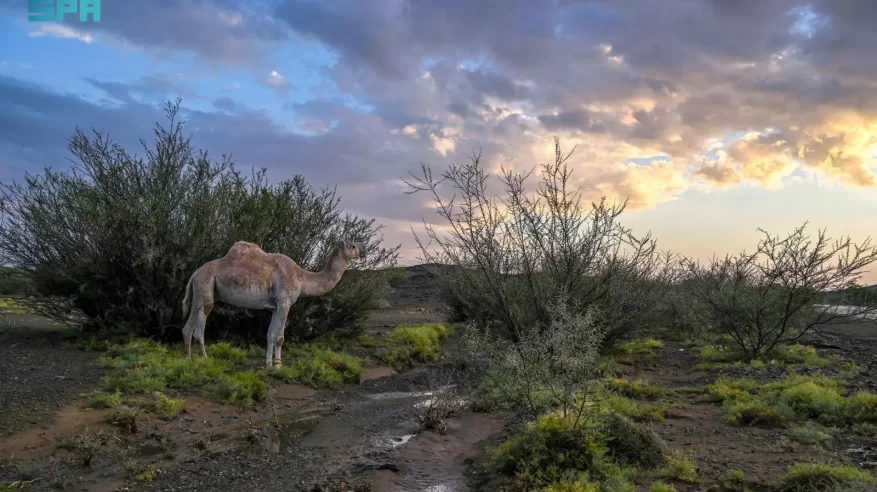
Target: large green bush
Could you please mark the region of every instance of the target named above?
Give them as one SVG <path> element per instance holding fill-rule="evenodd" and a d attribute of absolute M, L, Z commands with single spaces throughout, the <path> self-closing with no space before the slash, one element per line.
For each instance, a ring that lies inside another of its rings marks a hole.
<path fill-rule="evenodd" d="M 197 151 L 183 134 L 178 101 L 166 105 L 169 127 L 156 125 L 152 148 L 144 142 L 145 155 L 136 157 L 95 130 L 92 138 L 77 129 L 68 146 L 75 159 L 69 171 L 55 171 L 47 167 L 42 174 L 26 174 L 23 181 L 2 185 L 0 197 L 0 261 L 26 272 L 32 280 L 34 309 L 50 318 L 67 320 L 77 315 L 87 327 L 116 329 L 164 338 L 176 338 L 185 319 L 180 307 L 188 277 L 205 262 L 222 256 L 237 239 L 257 243 L 266 251 L 286 254 L 306 269 L 317 270 L 323 266 L 334 238 L 366 242 L 370 256 L 353 264 L 334 290 L 322 297 L 299 300 L 289 314 L 290 335 L 312 338 L 330 330 L 352 330 L 373 305 L 384 279 L 368 270 L 395 265 L 398 248 L 385 248 L 375 222 L 345 213 L 333 189 L 314 190 L 301 175 L 270 185 L 263 169 L 244 177 L 226 155 L 218 162 L 210 159 L 206 151 Z M 246 311 L 219 304 L 208 320 L 207 336 L 248 335 L 263 340 L 271 316 L 269 311 Z"/>

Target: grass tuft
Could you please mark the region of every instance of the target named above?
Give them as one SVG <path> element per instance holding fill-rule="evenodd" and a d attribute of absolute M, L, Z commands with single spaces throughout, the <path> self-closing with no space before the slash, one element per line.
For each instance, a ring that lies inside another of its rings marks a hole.
<path fill-rule="evenodd" d="M 877 486 L 877 479 L 871 474 L 852 466 L 827 464 L 823 463 L 797 463 L 789 466 L 788 471 L 777 488 L 777 492 L 837 492 L 857 490 L 875 490 Z"/>
<path fill-rule="evenodd" d="M 818 426 L 812 426 L 808 425 L 793 428 L 788 433 L 789 437 L 793 440 L 800 443 L 812 445 L 817 444 L 826 444 L 832 439 L 832 435 L 829 430 Z"/>
<path fill-rule="evenodd" d="M 294 362 L 275 371 L 271 375 L 280 379 L 297 381 L 315 388 L 337 388 L 349 383 L 357 383 L 362 372 L 362 360 L 353 356 L 338 353 L 313 345 L 307 345 L 300 348 L 296 348 L 293 353 Z"/>
<path fill-rule="evenodd" d="M 139 431 L 141 422 L 144 418 L 142 409 L 135 405 L 120 405 L 107 412 L 105 418 L 106 422 L 119 427 L 125 433 L 134 434 Z"/>
<path fill-rule="evenodd" d="M 656 349 L 662 349 L 664 346 L 663 342 L 652 338 L 646 338 L 644 339 L 635 339 L 624 343 L 619 346 L 617 352 L 621 355 L 625 355 L 629 356 L 634 355 L 638 355 L 653 356 L 657 355 Z"/>
<path fill-rule="evenodd" d="M 144 482 L 151 482 L 155 480 L 160 472 L 160 470 L 154 467 L 150 466 L 135 476 L 137 481 Z"/>
<path fill-rule="evenodd" d="M 100 409 L 114 408 L 122 403 L 122 394 L 118 391 L 111 393 L 107 393 L 99 391 L 95 391 L 87 395 L 87 406 L 91 408 Z"/>
<path fill-rule="evenodd" d="M 158 414 L 161 418 L 170 419 L 177 416 L 182 411 L 184 403 L 184 399 L 178 398 L 170 398 L 160 392 L 154 392 L 154 400 L 150 406 L 151 410 Z"/>
<path fill-rule="evenodd" d="M 657 400 L 667 396 L 668 392 L 663 388 L 649 384 L 640 380 L 632 381 L 622 378 L 609 379 L 604 383 L 604 387 L 609 391 L 628 398 L 643 400 Z"/>
<path fill-rule="evenodd" d="M 208 356 L 229 361 L 236 364 L 242 364 L 247 360 L 248 356 L 245 350 L 234 346 L 226 342 L 221 342 L 206 346 Z"/>
<path fill-rule="evenodd" d="M 387 335 L 386 346 L 377 352 L 377 357 L 385 363 L 389 365 L 399 372 L 413 366 L 415 362 L 432 362 L 440 360 L 442 356 L 441 345 L 441 340 L 451 335 L 451 328 L 444 324 L 429 324 L 425 325 L 400 325 Z"/>
<path fill-rule="evenodd" d="M 694 483 L 698 482 L 698 475 L 695 462 L 690 456 L 685 456 L 681 451 L 677 450 L 665 457 L 666 462 L 665 466 L 658 470 L 658 475 L 664 478 L 677 480 L 685 482 Z"/>
<path fill-rule="evenodd" d="M 250 406 L 255 402 L 265 401 L 268 396 L 268 388 L 265 373 L 260 371 L 244 371 L 236 373 L 220 375 L 218 379 L 205 387 L 206 394 L 218 400 Z"/>
<path fill-rule="evenodd" d="M 10 297 L 0 297 L 0 314 L 28 314 L 28 311 L 23 304 L 14 298 Z"/>

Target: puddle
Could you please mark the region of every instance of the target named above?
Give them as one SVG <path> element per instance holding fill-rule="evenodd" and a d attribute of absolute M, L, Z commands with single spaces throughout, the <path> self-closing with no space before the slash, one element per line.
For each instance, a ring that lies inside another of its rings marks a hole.
<path fill-rule="evenodd" d="M 263 447 L 272 452 L 278 452 L 289 445 L 293 439 L 297 439 L 313 430 L 327 415 L 331 414 L 331 410 L 327 407 L 318 407 L 307 410 L 278 415 L 276 420 L 279 427 L 279 432 L 273 426 L 269 425 L 265 432 L 267 437 L 263 442 Z"/>
<path fill-rule="evenodd" d="M 427 396 L 431 396 L 435 393 L 431 391 L 424 391 L 420 392 L 390 392 L 386 393 L 370 394 L 366 395 L 367 398 L 375 400 L 380 400 L 399 399 L 421 397 Z"/>
<path fill-rule="evenodd" d="M 389 367 L 381 366 L 374 366 L 365 368 L 360 376 L 360 383 L 373 379 L 377 379 L 397 374 L 395 370 Z"/>
<path fill-rule="evenodd" d="M 401 392 L 393 392 L 370 394 L 365 395 L 367 398 L 377 400 L 399 399 L 423 397 L 431 397 L 437 392 L 442 392 L 457 386 L 455 385 L 449 385 L 438 388 L 436 391 L 423 391 Z"/>
<path fill-rule="evenodd" d="M 407 434 L 397 438 L 385 438 L 383 441 L 387 447 L 391 449 L 396 448 L 405 444 L 413 438 L 416 434 Z"/>
<path fill-rule="evenodd" d="M 385 458 L 389 462 L 398 464 L 399 472 L 380 470 L 368 472 L 368 477 L 375 490 L 390 492 L 459 492 L 467 490 L 465 471 L 467 460 L 478 456 L 480 442 L 502 431 L 504 419 L 464 411 L 459 417 L 448 420 L 448 433 L 442 436 L 428 431 L 418 434 L 416 439 L 411 439 L 408 434 L 396 438 L 395 442 L 382 441 L 390 448 Z"/>
<path fill-rule="evenodd" d="M 430 406 L 434 404 L 435 400 L 434 398 L 430 398 L 415 404 L 414 405 L 415 408 L 421 408 Z M 454 401 L 454 405 L 458 408 L 463 408 L 466 404 L 469 401 L 461 398 Z"/>

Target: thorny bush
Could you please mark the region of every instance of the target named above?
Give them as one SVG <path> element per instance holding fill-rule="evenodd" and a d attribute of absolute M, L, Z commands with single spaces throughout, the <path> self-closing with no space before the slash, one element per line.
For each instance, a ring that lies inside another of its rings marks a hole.
<path fill-rule="evenodd" d="M 517 343 L 494 337 L 486 330 L 480 330 L 475 325 L 464 331 L 464 342 L 462 348 L 473 363 L 481 362 L 486 384 L 480 390 L 492 393 L 492 397 L 511 407 L 525 409 L 534 419 L 544 411 L 557 409 L 562 418 L 569 419 L 574 427 L 581 422 L 586 403 L 584 396 L 596 383 L 598 372 L 596 363 L 603 335 L 602 325 L 592 309 L 581 313 L 570 307 L 571 301 L 561 298 L 549 304 L 550 322 L 541 333 L 532 330 L 523 332 Z"/>
<path fill-rule="evenodd" d="M 832 242 L 823 229 L 818 232 L 815 239 L 806 234 L 806 223 L 784 238 L 761 230 L 763 236 L 754 252 L 713 259 L 705 265 L 686 260 L 686 288 L 690 302 L 690 314 L 698 318 L 701 323 L 731 337 L 737 346 L 746 356 L 753 358 L 772 351 L 781 345 L 791 343 L 803 337 L 814 326 L 860 319 L 873 319 L 877 313 L 877 297 L 862 294 L 858 281 L 865 268 L 877 259 L 877 249 L 867 238 L 862 244 L 854 244 L 847 236 Z"/>
<path fill-rule="evenodd" d="M 628 203 L 608 205 L 604 199 L 587 207 L 580 189 L 575 186 L 567 161 L 572 153 L 564 154 L 555 138 L 555 160 L 542 166 L 541 181 L 534 193 L 526 188 L 531 173 L 520 174 L 504 168 L 499 183 L 493 184 L 478 153 L 466 165 L 452 165 L 438 180 L 427 165 L 422 166 L 422 176 L 414 176 L 409 193 L 425 191 L 431 196 L 446 232 L 425 223 L 426 242 L 415 233 L 425 263 L 450 265 L 454 268 L 441 268 L 443 283 L 457 320 L 470 320 L 500 328 L 504 337 L 516 343 L 531 330 L 542 331 L 550 322 L 549 303 L 562 294 L 568 296 L 582 313 L 591 308 L 599 308 L 607 345 L 648 323 L 665 288 L 677 271 L 675 258 L 656 249 L 656 242 L 648 235 L 638 238 L 619 224 L 618 219 Z M 501 183 L 505 187 L 504 196 L 499 197 L 493 188 Z M 445 181 L 455 195 L 449 199 L 443 193 Z"/>

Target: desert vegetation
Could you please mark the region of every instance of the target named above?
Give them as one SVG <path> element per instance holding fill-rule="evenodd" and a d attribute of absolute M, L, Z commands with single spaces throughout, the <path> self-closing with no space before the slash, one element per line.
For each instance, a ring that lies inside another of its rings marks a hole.
<path fill-rule="evenodd" d="M 206 151 L 196 150 L 183 132 L 179 101 L 167 105 L 167 125 L 156 124 L 152 145 L 144 144 L 142 156 L 133 155 L 96 130 L 92 136 L 78 129 L 68 144 L 73 158 L 70 171 L 45 170 L 42 174 L 27 174 L 23 181 L 3 185 L 0 201 L 0 260 L 29 280 L 28 306 L 32 311 L 61 322 L 75 322 L 86 329 L 122 332 L 171 340 L 177 338 L 184 319 L 180 307 L 189 275 L 205 262 L 224 255 L 234 241 L 243 240 L 261 245 L 265 250 L 287 254 L 305 269 L 320 270 L 333 240 L 342 238 L 367 244 L 370 257 L 354 267 L 359 270 L 377 270 L 394 265 L 399 248 L 383 246 L 379 224 L 344 212 L 333 189 L 314 190 L 301 175 L 271 185 L 264 169 L 242 174 L 228 155 L 213 161 Z M 309 340 L 327 332 L 354 331 L 374 302 L 385 280 L 379 274 L 365 275 L 350 271 L 333 291 L 324 296 L 300 300 L 290 312 L 288 325 L 296 327 L 294 335 Z M 212 314 L 208 336 L 235 335 L 263 340 L 270 313 L 222 306 Z"/>
<path fill-rule="evenodd" d="M 213 485 L 244 487 L 248 480 L 281 480 L 262 485 L 283 487 L 288 479 L 269 472 L 291 454 L 302 457 L 294 473 L 309 473 L 316 490 L 368 490 L 390 472 L 397 482 L 421 473 L 398 473 L 399 462 L 451 467 L 470 489 L 514 491 L 826 491 L 867 490 L 875 484 L 873 449 L 877 435 L 877 388 L 869 379 L 877 337 L 853 340 L 835 329 L 853 324 L 876 333 L 877 297 L 859 278 L 877 258 L 870 240 L 832 239 L 824 229 L 811 234 L 805 224 L 784 235 L 765 232 L 753 251 L 700 262 L 660 249 L 651 234 L 638 235 L 622 225 L 626 203 L 586 202 L 558 140 L 553 161 L 528 174 L 508 170 L 491 177 L 480 154 L 435 176 L 428 165 L 409 180 L 410 193 L 426 193 L 434 202 L 438 223 L 427 222 L 415 237 L 426 264 L 415 268 L 396 267 L 399 248 L 385 245 L 375 221 L 345 213 L 333 189 L 314 190 L 301 175 L 272 185 L 263 169 L 244 176 L 228 156 L 214 162 L 184 136 L 177 102 L 167 105 L 168 127 L 156 125 L 153 144 L 138 158 L 98 133 L 75 132 L 69 146 L 75 160 L 70 171 L 47 170 L 2 187 L 0 210 L 0 316 L 51 318 L 59 343 L 52 354 L 87 354 L 97 375 L 75 395 L 78 413 L 100 416 L 60 437 L 53 448 L 76 473 L 32 461 L 27 474 L 20 463 L 0 466 L 9 489 L 43 485 L 63 487 L 70 476 L 86 474 L 98 484 L 97 463 L 119 472 L 131 489 L 221 479 L 190 473 L 189 465 L 246 470 Z M 179 334 L 185 320 L 180 306 L 191 271 L 241 239 L 289 256 L 306 269 L 320 269 L 333 241 L 343 238 L 368 244 L 368 259 L 356 261 L 328 295 L 300 300 L 289 314 L 283 367 L 265 370 L 263 344 L 271 313 L 217 305 L 207 324 L 207 358 L 187 358 Z M 431 441 L 439 451 L 460 441 L 469 446 L 448 459 L 415 461 L 433 450 L 397 454 Z M 361 464 L 363 457 L 396 457 L 396 463 Z M 27 431 L 13 430 L 23 444 L 14 450 L 27 450 Z M 397 432 L 386 448 L 371 449 L 387 439 L 382 433 Z"/>

